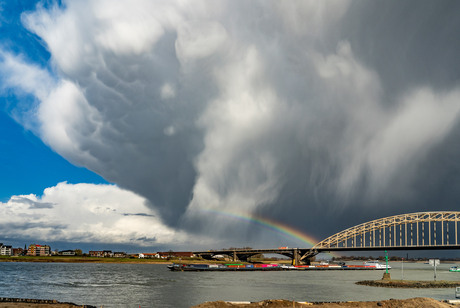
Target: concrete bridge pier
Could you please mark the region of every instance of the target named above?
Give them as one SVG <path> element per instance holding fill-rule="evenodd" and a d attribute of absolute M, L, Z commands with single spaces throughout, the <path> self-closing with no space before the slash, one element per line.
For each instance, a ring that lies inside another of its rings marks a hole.
<path fill-rule="evenodd" d="M 300 258 L 299 253 L 297 248 L 294 248 L 293 251 L 292 265 L 299 265 L 300 261 Z"/>

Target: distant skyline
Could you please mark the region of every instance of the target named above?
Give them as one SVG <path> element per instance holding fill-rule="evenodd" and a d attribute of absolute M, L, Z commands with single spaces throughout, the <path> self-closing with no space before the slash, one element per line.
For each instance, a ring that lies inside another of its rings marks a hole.
<path fill-rule="evenodd" d="M 424 211 L 457 210 L 460 197 L 460 60 L 457 53 L 460 48 L 460 2 L 423 0 L 371 2 L 347 0 L 249 2 L 241 0 L 155 1 L 148 0 L 0 1 L 0 243 L 59 243 L 65 249 L 95 247 L 127 247 L 121 250 L 157 251 L 165 248 L 180 250 L 249 246 L 253 247 L 304 246 L 359 223 L 396 214 Z"/>

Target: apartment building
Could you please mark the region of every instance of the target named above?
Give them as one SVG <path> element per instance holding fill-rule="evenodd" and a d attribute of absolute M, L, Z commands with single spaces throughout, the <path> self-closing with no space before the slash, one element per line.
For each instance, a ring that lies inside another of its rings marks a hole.
<path fill-rule="evenodd" d="M 29 246 L 27 252 L 27 256 L 50 256 L 51 254 L 51 250 L 50 246 L 46 245 L 43 245 L 33 244 Z"/>
<path fill-rule="evenodd" d="M 12 254 L 12 246 L 8 245 L 3 245 L 3 243 L 0 243 L 0 255 L 7 256 L 11 256 Z"/>

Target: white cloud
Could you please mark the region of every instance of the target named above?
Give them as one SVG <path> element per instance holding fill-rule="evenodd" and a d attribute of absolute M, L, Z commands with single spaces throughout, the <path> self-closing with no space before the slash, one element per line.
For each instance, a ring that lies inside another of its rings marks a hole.
<path fill-rule="evenodd" d="M 263 79 L 263 66 L 259 59 L 260 55 L 255 49 L 250 48 L 242 54 L 238 63 L 231 63 L 221 68 L 217 74 L 222 95 L 217 100 L 212 102 L 202 116 L 199 123 L 205 128 L 206 133 L 204 137 L 204 150 L 198 157 L 196 166 L 199 173 L 198 179 L 194 191 L 194 201 L 189 209 L 194 211 L 195 207 L 234 210 L 242 210 L 250 212 L 262 203 L 272 201 L 278 193 L 278 176 L 275 171 L 277 160 L 270 145 L 265 144 L 266 136 L 271 130 L 271 125 L 277 121 L 277 105 L 281 103 L 271 88 L 263 84 L 252 87 Z"/>
<path fill-rule="evenodd" d="M 97 110 L 89 104 L 81 90 L 74 83 L 64 80 L 51 91 L 47 97 L 43 99 L 37 111 L 37 116 L 41 124 L 39 131 L 45 143 L 53 145 L 55 150 L 65 157 L 72 161 L 78 162 L 80 156 L 85 156 L 87 161 L 94 160 L 90 153 L 86 151 L 72 141 L 82 135 L 88 138 L 98 134 L 101 119 Z"/>
<path fill-rule="evenodd" d="M 11 238 L 28 238 L 45 241 L 57 241 L 126 244 L 145 246 L 165 244 L 183 244 L 190 240 L 185 234 L 164 225 L 156 212 L 147 206 L 144 198 L 126 190 L 121 189 L 114 185 L 70 184 L 64 182 L 52 187 L 45 189 L 42 196 L 28 195 L 12 196 L 8 202 L 0 204 L 0 223 L 2 235 Z"/>
<path fill-rule="evenodd" d="M 226 31 L 220 23 L 216 22 L 190 22 L 192 23 L 187 23 L 178 28 L 178 36 L 175 45 L 178 58 L 183 64 L 209 56 L 219 51 L 219 48 L 222 48 L 227 39 L 227 35 Z"/>
<path fill-rule="evenodd" d="M 0 59 L 2 74 L 0 78 L 3 91 L 7 88 L 19 89 L 34 96 L 39 100 L 43 100 L 48 96 L 50 89 L 54 88 L 56 83 L 47 71 L 34 64 L 25 62 L 24 58 L 20 56 L 16 56 L 0 50 Z"/>
<path fill-rule="evenodd" d="M 327 33 L 330 27 L 336 24 L 344 14 L 350 5 L 350 0 L 332 0 L 326 1 L 304 0 L 294 0 L 296 1 L 282 2 L 276 1 L 275 5 L 284 25 L 289 31 L 297 36 L 318 37 Z"/>

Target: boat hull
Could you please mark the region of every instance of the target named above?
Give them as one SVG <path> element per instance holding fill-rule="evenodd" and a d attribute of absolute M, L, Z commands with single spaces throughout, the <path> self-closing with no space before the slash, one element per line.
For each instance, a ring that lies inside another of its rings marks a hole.
<path fill-rule="evenodd" d="M 268 265 L 263 266 L 245 265 L 226 265 L 204 264 L 173 264 L 167 266 L 170 270 L 175 271 L 277 271 L 284 270 L 278 265 Z"/>
<path fill-rule="evenodd" d="M 451 267 L 449 270 L 449 272 L 460 272 L 460 268 L 456 267 Z"/>
<path fill-rule="evenodd" d="M 198 271 L 202 272 L 209 271 L 217 271 L 221 272 L 226 271 L 242 271 L 246 272 L 259 271 L 283 271 L 296 270 L 294 271 L 303 270 L 317 271 L 338 270 L 383 270 L 387 268 L 383 267 L 380 267 L 361 265 L 310 265 L 290 266 L 274 264 L 266 265 L 227 265 L 205 264 L 174 264 L 166 266 L 172 271 L 178 271 L 182 272 L 189 271 L 197 272 Z"/>

